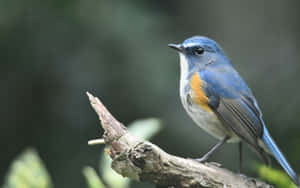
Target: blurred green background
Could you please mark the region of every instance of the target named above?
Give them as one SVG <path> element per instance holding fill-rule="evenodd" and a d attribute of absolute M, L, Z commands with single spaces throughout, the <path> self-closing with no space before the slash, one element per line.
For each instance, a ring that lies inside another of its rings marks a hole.
<path fill-rule="evenodd" d="M 84 187 L 86 183 L 82 174 L 82 168 L 87 165 L 97 167 L 102 146 L 88 147 L 87 140 L 101 136 L 102 132 L 96 115 L 90 106 L 85 92 L 89 91 L 102 99 L 104 103 L 118 119 L 127 124 L 136 119 L 151 117 L 161 118 L 165 127 L 152 141 L 170 153 L 184 157 L 200 157 L 217 141 L 196 126 L 181 107 L 179 96 L 179 56 L 166 45 L 171 42 L 178 43 L 193 35 L 204 35 L 215 39 L 229 55 L 234 65 L 252 89 L 264 114 L 265 121 L 278 144 L 296 171 L 300 173 L 299 127 L 300 101 L 299 75 L 300 65 L 300 34 L 299 15 L 300 1 L 241 1 L 237 0 L 223 1 L 211 1 L 197 0 L 191 1 L 169 0 L 161 1 L 130 0 L 126 1 L 106 0 L 54 0 L 50 1 L 18 0 L 0 0 L 0 83 L 1 87 L 0 100 L 1 123 L 0 128 L 0 178 L 0 186 L 12 160 L 28 146 L 36 147 L 56 187 Z M 236 170 L 238 166 L 238 154 L 237 145 L 228 144 L 218 154 L 213 156 L 211 160 L 220 162 L 227 168 Z M 261 162 L 249 148 L 245 150 L 245 163 L 244 174 L 257 175 L 251 167 L 254 161 Z M 145 187 L 145 185 L 135 184 L 134 187 Z M 276 168 L 278 163 L 272 162 Z"/>

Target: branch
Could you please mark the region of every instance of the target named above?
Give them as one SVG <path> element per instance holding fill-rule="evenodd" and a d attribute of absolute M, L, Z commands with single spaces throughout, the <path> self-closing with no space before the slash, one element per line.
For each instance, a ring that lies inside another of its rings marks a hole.
<path fill-rule="evenodd" d="M 213 163 L 200 163 L 190 159 L 181 158 L 167 153 L 155 145 L 147 141 L 138 138 L 130 134 L 124 125 L 114 118 L 101 102 L 99 99 L 87 92 L 91 105 L 98 115 L 102 123 L 102 126 L 105 132 L 103 137 L 104 139 L 104 143 L 109 146 L 107 152 L 113 160 L 111 166 L 115 171 L 125 177 L 128 177 L 138 181 L 144 181 L 151 182 L 159 186 L 187 188 L 195 188 L 210 187 L 223 188 L 227 187 L 236 188 L 270 188 L 271 186 L 259 180 L 234 173 L 226 169 L 219 167 Z M 94 141 L 96 142 L 103 143 L 103 140 Z"/>

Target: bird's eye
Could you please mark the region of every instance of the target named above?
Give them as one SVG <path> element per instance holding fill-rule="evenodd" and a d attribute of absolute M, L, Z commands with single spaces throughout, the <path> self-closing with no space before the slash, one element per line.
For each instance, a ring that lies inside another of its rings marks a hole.
<path fill-rule="evenodd" d="M 197 55 L 202 55 L 204 52 L 204 48 L 200 47 L 198 47 L 194 49 L 194 53 Z"/>

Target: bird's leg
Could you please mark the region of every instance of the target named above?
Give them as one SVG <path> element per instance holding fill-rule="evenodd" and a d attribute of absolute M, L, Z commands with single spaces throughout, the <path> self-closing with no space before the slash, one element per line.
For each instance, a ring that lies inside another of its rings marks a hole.
<path fill-rule="evenodd" d="M 240 141 L 238 145 L 239 145 L 239 173 L 241 173 L 242 169 L 242 142 Z"/>
<path fill-rule="evenodd" d="M 214 146 L 203 156 L 201 158 L 193 159 L 199 162 L 203 162 L 207 161 L 210 156 L 223 145 L 225 145 L 223 144 L 227 142 L 226 141 L 231 137 L 227 136 L 225 137 L 223 137 L 225 138 L 221 140 Z"/>

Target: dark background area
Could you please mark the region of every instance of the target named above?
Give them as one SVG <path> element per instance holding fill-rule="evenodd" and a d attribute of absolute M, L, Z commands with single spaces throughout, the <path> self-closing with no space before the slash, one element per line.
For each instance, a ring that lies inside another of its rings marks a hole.
<path fill-rule="evenodd" d="M 0 112 L 1 116 L 0 135 L 0 180 L 1 184 L 12 160 L 22 151 L 29 146 L 36 148 L 50 173 L 56 187 L 85 187 L 85 182 L 82 172 L 83 166 L 90 165 L 97 168 L 102 146 L 88 147 L 87 141 L 102 134 L 96 114 L 91 108 L 84 92 L 88 91 L 99 96 L 115 116 L 125 124 L 141 118 L 156 117 L 163 120 L 164 128 L 152 141 L 170 153 L 185 157 L 200 157 L 217 141 L 196 126 L 182 108 L 179 97 L 179 56 L 166 46 L 171 42 L 178 43 L 193 35 L 204 35 L 212 38 L 220 44 L 232 60 L 233 64 L 252 89 L 264 114 L 264 118 L 272 135 L 296 171 L 300 172 L 299 126 L 300 102 L 299 74 L 300 66 L 300 34 L 299 15 L 300 1 L 206 1 L 154 0 L 150 1 L 132 0 L 125 1 L 103 0 L 55 0 L 51 1 L 17 0 L 0 0 Z M 238 166 L 238 154 L 237 145 L 228 144 L 218 154 L 213 156 L 211 160 L 221 162 L 225 167 L 236 171 Z M 247 148 L 245 152 L 245 173 L 256 176 L 253 166 L 254 162 L 261 162 L 255 154 Z M 274 161 L 273 166 L 279 166 Z"/>

